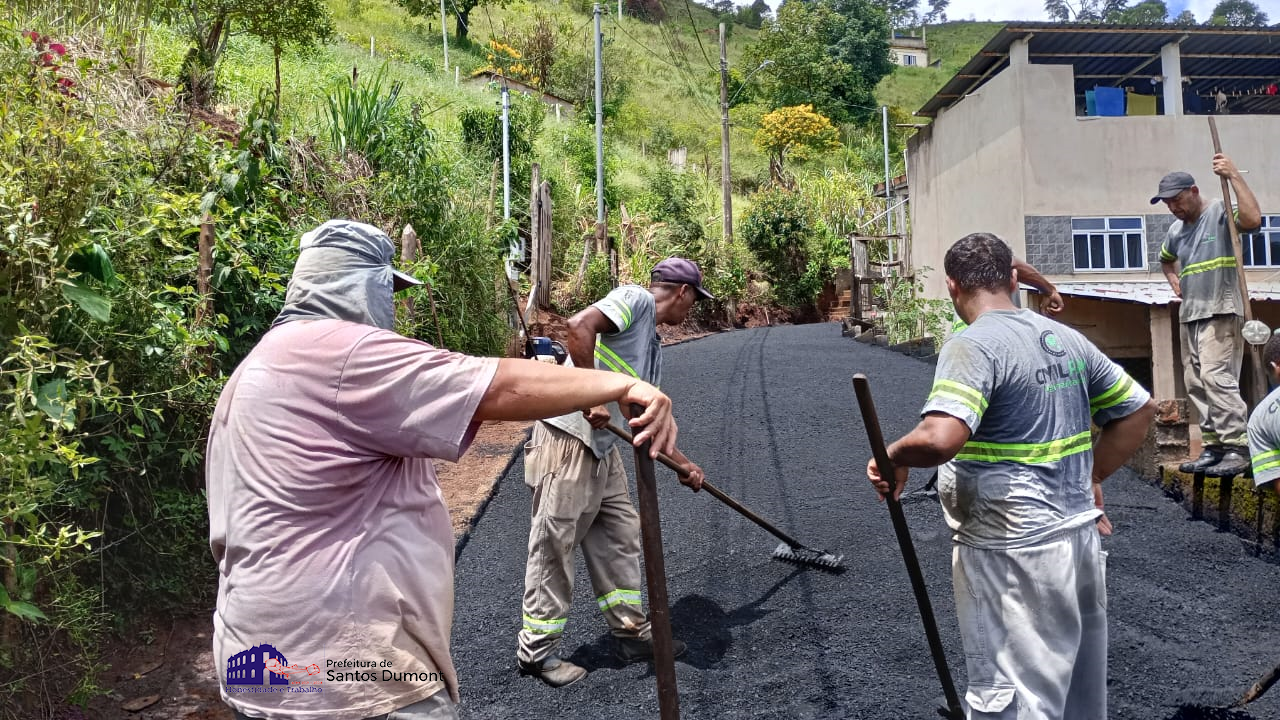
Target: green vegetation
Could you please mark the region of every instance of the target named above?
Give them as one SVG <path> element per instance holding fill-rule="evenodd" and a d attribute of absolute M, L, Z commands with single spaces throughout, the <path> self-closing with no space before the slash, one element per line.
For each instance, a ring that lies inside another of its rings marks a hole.
<path fill-rule="evenodd" d="M 951 22 L 938 25 L 929 25 L 924 31 L 926 38 L 930 63 L 940 62 L 939 67 L 895 67 L 894 72 L 882 80 L 876 88 L 877 103 L 898 107 L 910 113 L 919 109 L 931 97 L 1000 30 L 1003 24 L 986 22 Z M 917 28 L 914 32 L 918 38 L 921 31 Z"/>
<path fill-rule="evenodd" d="M 0 694 L 24 699 L 0 718 L 54 713 L 41 698 L 81 703 L 97 692 L 97 646 L 108 627 L 123 628 L 143 613 L 209 605 L 216 583 L 209 557 L 202 466 L 209 414 L 227 376 L 267 330 L 280 307 L 300 234 L 331 217 L 357 217 L 397 236 L 409 224 L 419 236 L 422 254 L 409 270 L 428 281 L 397 319 L 402 333 L 468 353 L 501 354 L 510 338 L 503 275 L 505 254 L 527 230 L 529 188 L 535 162 L 554 200 L 553 309 L 568 315 L 612 284 L 608 261 L 589 242 L 596 216 L 590 6 L 515 1 L 454 6 L 446 68 L 438 17 L 426 3 L 412 16 L 396 0 L 195 0 L 191 3 L 72 0 L 51 11 L 46 3 L 20 2 L 0 11 L 0 163 L 0 406 L 8 421 L 0 432 Z M 881 10 L 864 0 L 831 0 L 814 6 L 826 25 L 819 36 L 763 18 L 760 4 L 740 10 L 681 1 L 627 0 L 625 18 L 605 14 L 605 197 L 621 282 L 644 282 L 654 262 L 677 252 L 698 261 L 723 305 L 698 309 L 709 319 L 740 302 L 779 303 L 808 312 L 835 271 L 848 263 L 848 236 L 884 205 L 870 191 L 884 163 L 871 83 L 889 69 L 878 32 L 888 27 Z M 728 29 L 734 210 L 741 228 L 732 240 L 722 234 L 717 26 Z M 512 218 L 503 220 L 497 72 L 550 95 L 511 92 Z M 830 114 L 784 104 L 791 78 L 825 73 L 853 74 L 817 93 Z M 905 133 L 895 128 L 889 153 L 899 172 Z M 458 16 L 469 20 L 470 40 L 456 35 Z M 202 267 L 202 236 L 213 262 Z M 667 162 L 679 149 L 684 167 Z"/>

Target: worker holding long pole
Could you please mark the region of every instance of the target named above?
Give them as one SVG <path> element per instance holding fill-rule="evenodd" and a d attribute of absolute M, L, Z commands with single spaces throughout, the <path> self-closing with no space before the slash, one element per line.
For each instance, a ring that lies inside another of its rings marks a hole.
<path fill-rule="evenodd" d="M 877 460 L 870 461 L 867 474 L 881 496 L 900 497 L 910 467 L 934 467 L 953 460 L 954 473 L 939 479 L 939 494 L 953 537 L 954 595 L 966 660 L 970 717 L 1016 717 L 1031 720 L 1106 718 L 1107 638 L 1105 567 L 1097 523 L 1101 513 L 1092 490 L 1129 459 L 1144 440 L 1156 409 L 1147 392 L 1077 331 L 1031 311 L 1017 309 L 1009 298 L 1019 285 L 1009 246 L 990 233 L 975 233 L 958 240 L 944 256 L 947 287 L 958 314 L 971 326 L 944 344 L 919 426 L 886 448 L 894 476 L 882 476 Z M 1090 436 L 1093 423 L 1103 428 L 1095 444 Z"/>
<path fill-rule="evenodd" d="M 1232 160 L 1221 152 L 1213 155 L 1213 173 L 1227 180 L 1236 193 L 1237 205 L 1234 221 L 1223 201 L 1203 196 L 1190 173 L 1178 171 L 1163 176 L 1151 204 L 1163 202 L 1176 218 L 1160 250 L 1161 267 L 1176 297 L 1181 299 L 1179 314 L 1181 344 L 1187 394 L 1198 415 L 1204 449 L 1197 459 L 1183 463 L 1179 470 L 1228 477 L 1243 473 L 1249 466 L 1246 429 L 1247 406 L 1240 393 L 1239 382 L 1244 346 L 1241 330 L 1247 307 L 1241 288 L 1240 266 L 1232 240 L 1234 231 L 1252 231 L 1261 225 L 1261 214 L 1257 200 Z"/>

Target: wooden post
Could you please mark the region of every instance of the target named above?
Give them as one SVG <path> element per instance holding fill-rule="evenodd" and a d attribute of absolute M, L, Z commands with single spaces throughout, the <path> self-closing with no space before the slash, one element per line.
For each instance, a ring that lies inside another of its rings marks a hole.
<path fill-rule="evenodd" d="M 635 449 L 635 463 L 637 478 L 637 489 L 646 581 L 649 599 L 654 669 L 657 685 L 660 715 L 661 720 L 677 720 L 679 716 L 679 700 L 675 674 L 672 636 L 655 474 L 653 459 L 649 456 L 651 443 L 647 442 Z M 643 414 L 644 407 L 632 403 L 631 416 Z"/>
<path fill-rule="evenodd" d="M 1233 211 L 1229 181 L 1225 178 L 1220 178 L 1224 202 L 1224 212 L 1226 216 L 1234 254 L 1238 279 L 1242 300 L 1244 318 L 1246 322 L 1253 321 L 1253 316 L 1244 263 L 1241 242 Z M 1250 391 L 1247 403 L 1250 409 L 1255 408 L 1266 394 L 1267 386 L 1264 373 L 1260 346 L 1248 344 L 1250 359 Z M 1223 153 L 1214 116 L 1207 116 L 1215 153 Z"/>
<path fill-rule="evenodd" d="M 581 293 L 593 246 L 595 239 L 594 235 L 584 233 L 583 238 L 584 247 L 573 292 L 573 295 L 576 299 Z"/>
<path fill-rule="evenodd" d="M 401 240 L 401 257 L 402 265 L 409 266 L 416 262 L 420 251 L 420 243 L 416 231 L 407 223 L 402 231 Z M 401 304 L 410 319 L 414 316 L 415 302 L 412 296 L 401 297 Z"/>
<path fill-rule="evenodd" d="M 552 274 L 552 255 L 554 239 L 551 190 L 549 182 L 543 181 L 539 189 L 540 205 L 540 214 L 539 221 L 541 228 L 539 234 L 541 240 L 540 257 L 540 269 L 535 279 L 537 290 L 535 298 L 537 306 L 541 309 L 550 309 L 550 294 Z"/>
<path fill-rule="evenodd" d="M 1177 375 L 1182 372 L 1181 366 L 1176 362 L 1172 339 L 1174 318 L 1171 306 L 1150 306 L 1150 331 L 1152 346 L 1152 396 L 1158 400 L 1171 400 L 1177 398 Z"/>
<path fill-rule="evenodd" d="M 212 253 L 215 244 L 214 225 L 211 217 L 207 212 L 201 222 L 198 239 L 198 253 L 197 292 L 200 297 L 200 301 L 195 310 L 195 326 L 202 326 L 212 315 L 212 300 L 211 277 L 213 261 Z"/>
<path fill-rule="evenodd" d="M 531 164 L 531 180 L 529 200 L 529 255 L 530 261 L 529 274 L 532 292 L 536 294 L 541 291 L 538 284 L 542 273 L 542 258 L 541 247 L 543 242 L 541 235 L 543 228 L 541 220 L 541 194 L 540 165 L 536 162 Z"/>

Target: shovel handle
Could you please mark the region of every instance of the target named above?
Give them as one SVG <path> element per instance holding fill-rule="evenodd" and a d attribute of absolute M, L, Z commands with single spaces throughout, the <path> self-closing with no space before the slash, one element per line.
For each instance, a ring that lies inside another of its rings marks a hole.
<path fill-rule="evenodd" d="M 772 534 L 792 548 L 803 548 L 804 546 L 744 506 L 704 479 L 701 488 L 746 518 Z M 685 468 L 667 455 L 660 452 L 657 459 L 662 463 L 682 477 L 686 476 Z M 633 435 L 611 423 L 606 427 L 609 431 L 629 444 L 633 443 Z"/>
<path fill-rule="evenodd" d="M 948 668 L 938 629 L 925 583 L 900 500 L 894 497 L 895 483 L 893 465 L 888 456 L 867 377 L 860 373 L 853 376 L 853 385 L 872 452 L 881 476 L 889 479 L 890 493 L 885 499 L 925 629 L 934 665 L 946 699 L 948 717 L 952 720 L 963 720 L 964 714 Z"/>

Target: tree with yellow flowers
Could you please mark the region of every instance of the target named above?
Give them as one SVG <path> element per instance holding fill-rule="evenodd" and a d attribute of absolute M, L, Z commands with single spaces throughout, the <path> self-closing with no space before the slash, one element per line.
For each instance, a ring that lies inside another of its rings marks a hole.
<path fill-rule="evenodd" d="M 770 155 L 770 175 L 774 183 L 784 184 L 784 161 L 788 156 L 800 160 L 807 159 L 817 152 L 835 148 L 840 146 L 838 131 L 827 117 L 814 111 L 812 105 L 805 104 L 779 108 L 761 117 L 761 126 L 754 138 L 755 145 Z"/>

